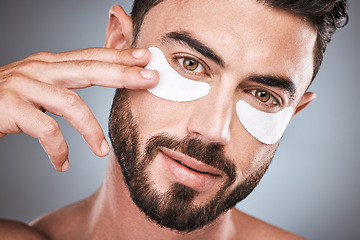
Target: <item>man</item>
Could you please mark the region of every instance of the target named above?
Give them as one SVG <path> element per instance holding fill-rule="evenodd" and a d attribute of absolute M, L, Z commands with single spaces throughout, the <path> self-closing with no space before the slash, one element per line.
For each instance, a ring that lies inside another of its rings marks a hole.
<path fill-rule="evenodd" d="M 301 238 L 246 215 L 233 207 L 253 190 L 268 167 L 279 143 L 265 141 L 267 134 L 256 135 L 245 122 L 238 106 L 242 101 L 249 105 L 246 117 L 258 112 L 274 115 L 290 108 L 292 117 L 309 104 L 316 96 L 306 90 L 318 71 L 326 45 L 332 34 L 346 16 L 346 1 L 324 1 L 302 2 L 240 0 L 234 1 L 186 1 L 165 0 L 161 1 L 135 1 L 131 19 L 119 6 L 112 7 L 107 32 L 105 49 L 89 49 L 57 54 L 41 53 L 1 68 L 0 97 L 1 104 L 0 137 L 21 131 L 38 138 L 58 172 L 69 169 L 68 148 L 55 121 L 44 113 L 45 110 L 64 117 L 80 132 L 95 154 L 102 156 L 110 154 L 104 184 L 95 194 L 84 200 L 39 218 L 27 226 L 20 223 L 1 221 L 0 228 L 2 235 L 10 239 L 254 239 L 299 239 Z M 147 91 L 159 82 L 159 72 L 143 68 L 150 60 L 149 47 L 156 47 L 162 51 L 172 68 L 183 77 L 210 85 L 211 89 L 204 97 L 191 101 L 171 101 L 160 98 Z M 111 151 L 99 125 L 85 104 L 71 89 L 87 87 L 97 85 L 117 88 L 109 121 L 109 130 L 112 146 Z M 272 118 L 251 118 L 259 128 Z"/>

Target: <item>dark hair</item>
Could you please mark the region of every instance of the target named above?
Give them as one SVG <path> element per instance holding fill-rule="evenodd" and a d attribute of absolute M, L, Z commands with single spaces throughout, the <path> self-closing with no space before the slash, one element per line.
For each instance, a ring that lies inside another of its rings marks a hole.
<path fill-rule="evenodd" d="M 348 22 L 348 12 L 347 14 L 348 4 L 347 0 L 257 0 L 258 2 L 277 8 L 289 11 L 310 22 L 317 30 L 317 37 L 314 52 L 314 62 L 313 81 L 319 70 L 323 57 L 326 48 L 331 39 L 332 34 L 337 30 L 345 26 Z M 165 0 L 134 0 L 134 3 L 132 11 L 132 16 L 134 24 L 134 41 L 135 43 L 140 31 L 141 25 L 147 12 L 153 7 Z"/>
<path fill-rule="evenodd" d="M 145 16 L 148 11 L 153 7 L 165 0 L 134 0 L 133 8 L 131 14 L 133 20 L 134 30 L 134 42 L 136 42 L 142 24 Z"/>

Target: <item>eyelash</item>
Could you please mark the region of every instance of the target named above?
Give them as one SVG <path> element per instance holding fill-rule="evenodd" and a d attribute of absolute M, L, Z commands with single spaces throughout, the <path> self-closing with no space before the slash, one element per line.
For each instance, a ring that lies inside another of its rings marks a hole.
<path fill-rule="evenodd" d="M 276 97 L 270 91 L 262 89 L 263 88 L 257 88 L 255 89 L 247 90 L 244 92 L 250 93 L 254 98 L 256 102 L 265 106 L 269 107 L 269 104 L 274 106 L 272 107 L 275 107 L 280 108 L 282 105 L 282 101 Z M 268 93 L 270 95 L 270 99 L 272 99 L 272 101 L 268 100 L 267 102 L 262 102 L 261 100 L 257 99 L 256 94 L 257 91 L 264 92 Z"/>
<path fill-rule="evenodd" d="M 204 74 L 207 76 L 209 76 L 208 72 L 207 74 L 207 69 L 203 63 L 195 58 L 187 56 L 176 56 L 172 58 L 172 61 L 179 70 L 186 74 L 197 75 Z M 183 64 L 184 64 L 185 59 L 192 60 L 198 63 L 199 66 L 197 67 L 200 67 L 204 70 L 202 71 L 191 71 L 186 69 Z"/>

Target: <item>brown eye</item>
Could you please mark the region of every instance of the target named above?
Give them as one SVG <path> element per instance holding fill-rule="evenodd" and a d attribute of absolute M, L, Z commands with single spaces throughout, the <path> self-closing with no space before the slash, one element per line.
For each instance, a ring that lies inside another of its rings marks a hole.
<path fill-rule="evenodd" d="M 191 71 L 195 71 L 199 66 L 199 62 L 191 58 L 187 58 L 185 57 L 183 61 L 183 66 L 186 70 Z"/>
<path fill-rule="evenodd" d="M 269 92 L 260 90 L 256 90 L 255 95 L 256 98 L 262 102 L 264 102 L 264 103 L 269 101 L 271 97 L 271 94 Z"/>

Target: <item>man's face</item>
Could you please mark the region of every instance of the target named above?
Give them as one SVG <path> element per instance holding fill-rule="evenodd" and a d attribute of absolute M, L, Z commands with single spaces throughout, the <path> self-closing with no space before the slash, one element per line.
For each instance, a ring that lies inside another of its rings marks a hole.
<path fill-rule="evenodd" d="M 188 102 L 174 102 L 161 99 L 144 90 L 118 91 L 114 100 L 109 129 L 114 149 L 123 171 L 124 177 L 134 201 L 144 213 L 160 225 L 180 231 L 192 231 L 207 225 L 250 193 L 257 184 L 270 163 L 278 144 L 268 145 L 260 142 L 250 135 L 242 125 L 236 114 L 235 105 L 240 100 L 244 100 L 254 107 L 264 112 L 276 112 L 288 106 L 296 108 L 311 79 L 313 70 L 313 50 L 316 34 L 310 25 L 291 14 L 262 5 L 253 0 L 205 1 L 187 1 L 165 0 L 147 13 L 135 46 L 145 48 L 156 46 L 162 50 L 173 68 L 182 75 L 193 80 L 208 82 L 211 86 L 211 92 L 199 100 Z"/>

